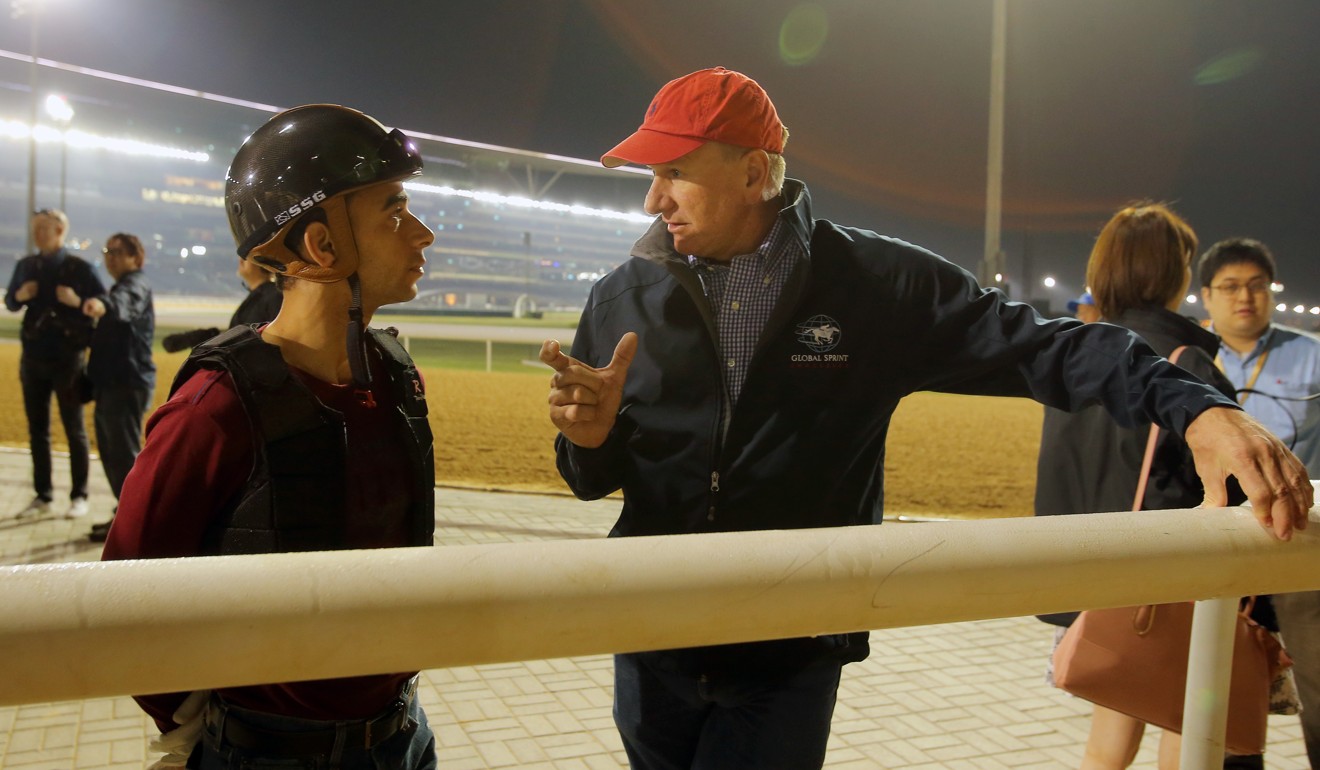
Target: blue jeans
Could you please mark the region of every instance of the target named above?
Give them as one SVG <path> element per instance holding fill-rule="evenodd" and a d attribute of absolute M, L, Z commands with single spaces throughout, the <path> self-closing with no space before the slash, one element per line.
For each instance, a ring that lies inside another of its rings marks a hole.
<path fill-rule="evenodd" d="M 188 761 L 188 767 L 201 770 L 434 770 L 437 766 L 434 736 L 418 700 L 414 697 L 409 708 L 409 715 L 416 727 L 401 730 L 390 738 L 370 749 L 347 746 L 334 754 L 293 759 L 266 758 L 228 744 L 218 733 L 217 726 L 208 722 L 201 739 Z M 291 732 L 324 730 L 334 723 L 268 714 L 230 706 L 227 711 L 248 724 L 265 729 Z"/>
<path fill-rule="evenodd" d="M 763 675 L 732 676 L 716 681 L 704 677 L 661 670 L 647 664 L 647 655 L 628 654 L 615 656 L 615 695 L 614 716 L 633 770 L 818 770 L 823 765 L 842 664 L 832 659 L 819 661 L 798 672 L 779 678 Z"/>

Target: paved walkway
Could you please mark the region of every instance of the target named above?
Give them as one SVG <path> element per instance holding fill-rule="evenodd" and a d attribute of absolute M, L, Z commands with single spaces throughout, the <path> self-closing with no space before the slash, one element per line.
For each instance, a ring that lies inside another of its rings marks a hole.
<path fill-rule="evenodd" d="M 1031 617 L 882 631 L 873 634 L 871 659 L 846 667 L 825 764 L 831 768 L 979 768 L 1076 768 L 1087 729 L 1088 706 L 1044 685 L 1041 675 L 1051 633 Z M 441 768 L 619 768 L 627 765 L 611 721 L 611 661 L 604 656 L 426 671 L 421 697 L 437 734 Z M 146 742 L 154 727 L 126 697 L 0 709 L 0 767 L 17 770 L 64 770 L 70 768 L 142 768 L 147 761 Z M 617 502 L 582 503 L 569 498 L 438 489 L 437 541 L 449 545 L 554 538 L 602 537 L 613 521 Z M 85 538 L 90 522 L 107 519 L 112 502 L 99 467 L 93 463 L 92 516 L 69 522 L 50 514 L 38 520 L 13 520 L 13 514 L 31 498 L 27 452 L 0 450 L 0 564 L 39 563 L 97 559 L 100 549 Z M 1295 717 L 1272 717 L 1267 767 L 1282 770 L 1307 768 Z M 1135 767 L 1155 768 L 1155 735 L 1146 740 Z M 67 461 L 56 458 L 57 486 L 67 478 Z"/>

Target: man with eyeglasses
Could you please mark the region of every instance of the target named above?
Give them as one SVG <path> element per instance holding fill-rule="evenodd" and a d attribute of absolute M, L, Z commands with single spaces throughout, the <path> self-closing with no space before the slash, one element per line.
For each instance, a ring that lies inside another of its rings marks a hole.
<path fill-rule="evenodd" d="M 1271 288 L 1276 276 L 1276 262 L 1266 245 L 1253 239 L 1239 238 L 1218 242 L 1201 257 L 1198 267 L 1205 307 L 1212 322 L 1211 328 L 1222 340 L 1217 362 L 1239 393 L 1239 400 L 1247 412 L 1262 422 L 1298 456 L 1313 478 L 1320 478 L 1320 401 L 1296 401 L 1320 390 L 1320 337 L 1272 323 L 1274 297 Z"/>
<path fill-rule="evenodd" d="M 1236 389 L 1242 407 L 1280 438 L 1306 466 L 1312 479 L 1320 479 L 1320 399 L 1308 401 L 1296 400 L 1320 392 L 1320 337 L 1272 323 L 1276 261 L 1266 245 L 1253 239 L 1237 238 L 1215 243 L 1200 259 L 1198 269 L 1204 306 L 1221 341 L 1216 362 Z M 1311 766 L 1320 767 L 1320 592 L 1305 592 L 1272 597 L 1282 634 L 1295 663 L 1294 671 L 1304 709 L 1300 717 Z"/>
<path fill-rule="evenodd" d="M 152 356 L 155 319 L 152 290 L 143 270 L 146 257 L 145 248 L 137 236 L 123 232 L 110 235 L 103 250 L 106 272 L 116 281 L 107 293 L 86 299 L 82 307 L 83 314 L 97 321 L 92 341 L 88 372 L 96 405 L 93 420 L 101 463 L 117 504 L 126 477 L 140 451 L 143 420 L 154 390 L 156 369 Z M 110 527 L 109 521 L 92 525 L 89 536 L 93 542 L 103 542 Z"/>
<path fill-rule="evenodd" d="M 83 298 L 104 294 L 105 290 L 90 264 L 63 247 L 70 221 L 62 210 L 43 209 L 32 215 L 31 226 L 37 253 L 23 257 L 16 264 L 4 301 L 11 313 L 26 307 L 21 326 L 20 376 L 29 431 L 35 498 L 18 513 L 19 517 L 47 513 L 53 501 L 50 419 L 50 397 L 55 396 L 69 448 L 71 477 L 70 504 L 66 513 L 67 518 L 83 517 L 89 512 L 88 485 L 90 449 L 78 387 L 93 329 L 92 320 L 81 313 Z"/>

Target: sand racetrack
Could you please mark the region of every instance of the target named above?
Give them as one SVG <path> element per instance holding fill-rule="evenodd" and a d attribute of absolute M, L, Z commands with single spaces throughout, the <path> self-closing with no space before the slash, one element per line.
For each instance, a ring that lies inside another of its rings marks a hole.
<path fill-rule="evenodd" d="M 886 508 L 889 515 L 908 514 L 959 518 L 1030 515 L 1042 408 L 1030 400 L 918 394 L 905 400 L 896 414 L 889 437 L 886 465 Z M 552 443 L 556 433 L 545 414 L 549 375 L 534 369 L 525 374 L 487 373 L 442 369 L 425 370 L 432 427 L 436 437 L 436 475 L 438 484 L 515 491 L 568 493 L 554 467 Z M 0 343 L 0 418 L 0 445 L 27 446 L 27 430 L 17 372 L 19 345 Z M 161 404 L 184 354 L 157 354 L 158 382 L 155 404 Z M 58 450 L 68 446 L 53 414 L 52 442 Z"/>

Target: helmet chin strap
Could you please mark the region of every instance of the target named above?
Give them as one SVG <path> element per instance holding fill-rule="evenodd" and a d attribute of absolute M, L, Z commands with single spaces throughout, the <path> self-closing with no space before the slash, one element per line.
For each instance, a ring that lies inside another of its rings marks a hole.
<path fill-rule="evenodd" d="M 330 232 L 345 232 L 347 238 L 337 238 L 342 247 L 338 257 L 347 260 L 344 264 L 351 265 L 352 271 L 347 275 L 348 289 L 351 297 L 348 301 L 348 333 L 344 335 L 348 346 L 348 371 L 352 376 L 352 387 L 360 391 L 367 391 L 367 399 L 371 397 L 371 367 L 367 365 L 367 326 L 362 319 L 362 280 L 358 279 L 358 264 L 363 255 L 358 249 L 358 234 L 352 230 L 352 218 L 348 216 L 348 195 L 335 195 L 326 207 L 329 218 Z"/>
<path fill-rule="evenodd" d="M 356 271 L 347 277 L 351 292 L 351 299 L 346 339 L 349 364 L 354 387 L 360 389 L 368 389 L 371 383 L 371 375 L 366 356 L 366 338 L 361 299 L 360 282 Z"/>

